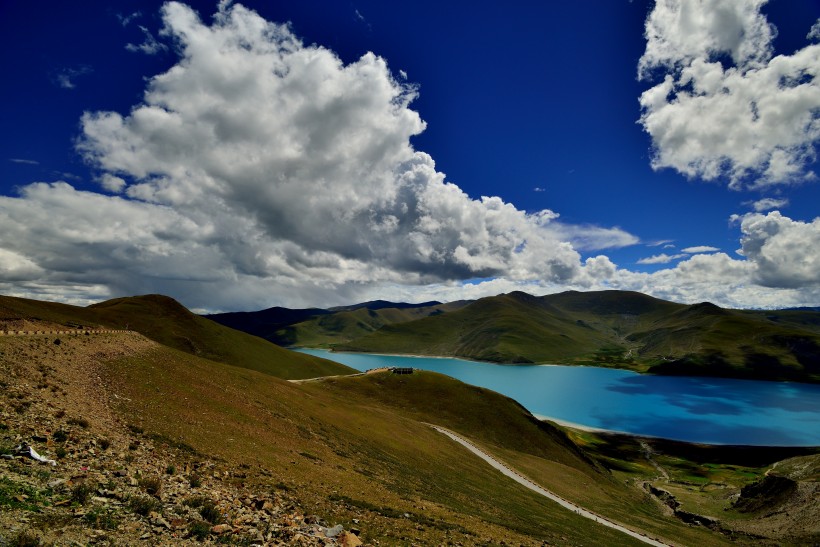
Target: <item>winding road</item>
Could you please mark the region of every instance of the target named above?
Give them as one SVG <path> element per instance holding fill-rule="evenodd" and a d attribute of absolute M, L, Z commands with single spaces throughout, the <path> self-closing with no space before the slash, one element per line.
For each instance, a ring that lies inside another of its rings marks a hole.
<path fill-rule="evenodd" d="M 617 524 L 564 499 L 540 486 L 519 474 L 501 462 L 466 439 L 451 431 L 433 424 L 426 424 L 437 431 L 449 437 L 469 450 L 506 476 L 528 488 L 544 496 L 579 515 L 592 520 L 600 524 L 619 531 L 650 545 L 661 547 L 668 547 L 668 544 L 656 540 Z"/>

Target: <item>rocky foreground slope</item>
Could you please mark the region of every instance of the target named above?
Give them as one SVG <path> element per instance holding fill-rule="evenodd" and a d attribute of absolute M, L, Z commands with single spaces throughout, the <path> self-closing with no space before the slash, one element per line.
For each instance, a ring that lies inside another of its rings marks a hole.
<path fill-rule="evenodd" d="M 112 411 L 108 401 L 118 397 L 104 381 L 97 366 L 103 360 L 140 351 L 155 343 L 135 333 L 119 334 L 115 345 L 94 336 L 33 335 L 5 341 L 0 352 L 0 545 L 152 545 L 212 542 L 232 544 L 309 545 L 361 545 L 357 532 L 306 514 L 280 482 L 280 487 L 259 485 L 277 483 L 265 469 L 237 466 L 200 454 L 187 445 L 144 432 L 136 425 L 125 423 Z M 72 353 L 72 367 L 64 367 L 64 356 Z"/>

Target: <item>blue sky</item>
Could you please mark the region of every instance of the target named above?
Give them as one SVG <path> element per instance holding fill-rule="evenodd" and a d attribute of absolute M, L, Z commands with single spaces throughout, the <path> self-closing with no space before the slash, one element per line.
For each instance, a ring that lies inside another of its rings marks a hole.
<path fill-rule="evenodd" d="M 711 301 L 734 308 L 820 305 L 820 221 L 814 223 L 820 198 L 815 150 L 820 131 L 817 77 L 820 6 L 814 1 L 692 1 L 676 12 L 672 2 L 613 1 L 544 3 L 418 2 L 408 6 L 382 2 L 250 1 L 235 4 L 138 2 L 60 4 L 14 1 L 0 5 L 0 62 L 8 83 L 0 91 L 0 293 L 80 303 L 129 294 L 162 291 L 200 310 L 257 309 L 273 305 L 333 305 L 369 299 L 412 300 L 471 298 L 519 289 L 538 294 L 563 290 L 630 289 L 681 302 Z"/>

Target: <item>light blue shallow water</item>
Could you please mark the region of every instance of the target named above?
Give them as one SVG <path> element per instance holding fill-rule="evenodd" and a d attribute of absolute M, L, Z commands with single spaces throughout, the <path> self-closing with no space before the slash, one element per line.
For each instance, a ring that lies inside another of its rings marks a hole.
<path fill-rule="evenodd" d="M 590 367 L 547 365 L 524 365 L 508 366 L 444 358 L 428 358 L 328 352 L 323 350 L 303 349 L 301 351 L 340 362 L 361 371 L 384 366 L 410 367 L 443 373 L 467 383 L 491 389 L 515 399 L 535 415 L 602 429 L 702 443 L 784 446 L 820 446 L 820 385 L 708 378 L 641 375 L 629 371 Z"/>

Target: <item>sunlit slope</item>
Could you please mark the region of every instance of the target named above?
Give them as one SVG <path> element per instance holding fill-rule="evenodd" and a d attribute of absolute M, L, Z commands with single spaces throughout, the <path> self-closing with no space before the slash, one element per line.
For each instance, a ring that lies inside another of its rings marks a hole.
<path fill-rule="evenodd" d="M 515 402 L 487 390 L 480 390 L 434 373 L 397 377 L 388 373 L 299 384 L 288 383 L 244 369 L 220 367 L 191 355 L 160 348 L 153 352 L 110 361 L 108 379 L 118 394 L 118 412 L 150 433 L 191 446 L 196 451 L 253 469 L 264 469 L 271 484 L 286 485 L 308 511 L 338 523 L 357 518 L 365 540 L 381 539 L 391 544 L 461 542 L 465 544 L 507 541 L 536 545 L 546 540 L 554 544 L 578 539 L 593 545 L 632 545 L 631 540 L 566 511 L 510 481 L 422 422 L 435 422 L 451 428 L 495 451 L 508 451 L 539 462 L 568 497 L 578 490 L 601 509 L 630 505 L 636 526 L 645 526 L 668 538 L 686 538 L 691 542 L 720 542 L 720 537 L 706 530 L 692 530 L 662 515 L 656 504 L 616 481 L 603 469 L 589 460 L 560 432 L 535 420 Z"/>
<path fill-rule="evenodd" d="M 421 307 L 386 307 L 378 309 L 362 308 L 337 311 L 328 315 L 317 316 L 305 321 L 291 325 L 277 331 L 277 337 L 286 345 L 318 347 L 326 347 L 351 341 L 376 331 L 385 326 L 413 321 L 420 318 L 439 315 L 462 306 L 461 302 L 451 304 L 438 304 Z"/>
<path fill-rule="evenodd" d="M 406 322 L 433 315 L 437 315 L 463 307 L 466 302 L 456 302 L 445 304 L 434 302 L 419 304 L 408 304 L 383 301 L 374 301 L 355 305 L 328 309 L 291 309 L 276 307 L 254 312 L 241 312 L 214 314 L 206 317 L 217 322 L 264 338 L 282 346 L 296 346 L 327 347 L 334 344 L 347 342 L 375 331 L 385 325 Z"/>
<path fill-rule="evenodd" d="M 87 307 L 81 307 L 9 297 L 0 297 L 0 326 L 8 324 L 7 331 L 17 325 L 19 330 L 74 328 L 82 326 L 132 330 L 169 347 L 217 361 L 260 371 L 284 378 L 306 378 L 334 374 L 346 374 L 354 371 L 347 367 L 331 361 L 285 350 L 257 337 L 228 328 L 196 315 L 171 298 L 159 295 L 147 295 L 110 300 Z"/>
<path fill-rule="evenodd" d="M 337 349 L 360 351 L 414 353 L 429 355 L 450 355 L 488 361 L 512 363 L 567 362 L 580 358 L 617 343 L 617 327 L 600 321 L 594 313 L 565 311 L 554 305 L 546 298 L 539 298 L 520 292 L 481 299 L 457 311 L 412 322 L 385 327 L 372 335 L 358 339 Z"/>
<path fill-rule="evenodd" d="M 334 347 L 338 350 L 451 356 L 505 363 L 567 363 L 605 365 L 666 374 L 684 374 L 758 378 L 774 380 L 820 381 L 820 336 L 812 326 L 820 313 L 807 311 L 771 313 L 726 310 L 708 303 L 689 306 L 667 302 L 638 293 L 621 291 L 569 292 L 537 298 L 520 292 L 482 299 L 454 312 L 406 323 L 387 325 L 372 333 Z"/>

